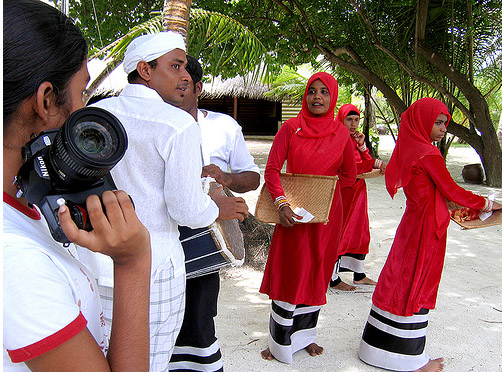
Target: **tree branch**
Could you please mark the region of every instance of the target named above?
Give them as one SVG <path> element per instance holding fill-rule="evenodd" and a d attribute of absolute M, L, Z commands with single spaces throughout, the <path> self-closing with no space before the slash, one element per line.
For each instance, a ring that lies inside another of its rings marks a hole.
<path fill-rule="evenodd" d="M 419 42 L 417 52 L 421 55 L 449 79 L 454 82 L 458 88 L 470 102 L 474 101 L 479 104 L 487 105 L 480 91 L 461 73 L 450 63 L 439 54 L 434 51 L 425 41 Z"/>
<path fill-rule="evenodd" d="M 415 30 L 415 42 L 417 43 L 420 41 L 425 39 L 425 36 L 427 20 L 429 0 L 418 0 L 417 3 L 416 25 Z"/>
<path fill-rule="evenodd" d="M 382 45 L 375 44 L 377 48 L 378 48 L 392 59 L 411 77 L 415 80 L 421 82 L 430 86 L 435 89 L 446 97 L 455 104 L 455 105 L 471 122 L 474 121 L 474 117 L 469 109 L 449 91 L 441 85 L 421 76 L 416 73 L 401 60 L 388 49 Z"/>
<path fill-rule="evenodd" d="M 354 49 L 349 46 L 335 49 L 332 51 L 319 44 L 316 44 L 316 48 L 324 54 L 326 59 L 332 63 L 345 68 L 359 75 L 364 79 L 380 90 L 394 107 L 396 109 L 398 118 L 407 109 L 406 105 L 393 89 L 382 79 L 368 68 L 360 56 L 356 53 Z M 338 56 L 343 54 L 347 54 L 354 60 L 355 64 L 348 62 Z"/>
<path fill-rule="evenodd" d="M 451 119 L 448 126 L 448 132 L 464 140 L 471 146 L 476 149 L 480 149 L 484 147 L 480 136 L 476 134 L 476 132 L 471 131 L 466 127 L 456 123 Z"/>
<path fill-rule="evenodd" d="M 363 20 L 374 40 L 374 45 L 393 60 L 411 77 L 415 80 L 421 82 L 430 86 L 449 98 L 462 113 L 472 122 L 475 120 L 470 110 L 450 92 L 445 88 L 439 84 L 432 81 L 416 73 L 404 62 L 390 50 L 384 46 L 369 19 L 365 15 L 361 8 L 356 4 L 355 0 L 350 0 L 352 4 L 356 7 L 358 13 Z M 419 0 L 417 4 L 417 12 L 416 41 L 421 40 L 425 37 L 425 32 L 429 0 Z"/>

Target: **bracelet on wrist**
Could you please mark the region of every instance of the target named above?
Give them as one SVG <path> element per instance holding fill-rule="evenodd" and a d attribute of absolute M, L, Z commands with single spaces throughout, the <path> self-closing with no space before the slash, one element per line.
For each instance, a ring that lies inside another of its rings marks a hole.
<path fill-rule="evenodd" d="M 289 207 L 291 205 L 287 202 L 280 204 L 277 208 L 279 212 L 282 208 L 283 208 L 287 206 Z"/>
<path fill-rule="evenodd" d="M 285 196 L 280 196 L 275 199 L 274 203 L 276 206 L 278 210 L 279 210 L 285 206 L 288 205 L 289 207 L 289 203 Z"/>
<path fill-rule="evenodd" d="M 379 159 L 376 159 L 373 166 L 376 169 L 381 169 L 383 165 L 383 161 Z"/>

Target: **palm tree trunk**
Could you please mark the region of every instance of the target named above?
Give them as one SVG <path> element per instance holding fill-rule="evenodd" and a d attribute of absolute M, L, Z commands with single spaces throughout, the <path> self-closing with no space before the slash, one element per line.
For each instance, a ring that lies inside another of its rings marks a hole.
<path fill-rule="evenodd" d="M 165 32 L 169 30 L 180 33 L 183 37 L 185 41 L 185 44 L 187 44 L 187 40 L 189 25 L 189 16 L 191 4 L 192 0 L 164 0 L 164 7 L 162 15 L 162 27 Z"/>

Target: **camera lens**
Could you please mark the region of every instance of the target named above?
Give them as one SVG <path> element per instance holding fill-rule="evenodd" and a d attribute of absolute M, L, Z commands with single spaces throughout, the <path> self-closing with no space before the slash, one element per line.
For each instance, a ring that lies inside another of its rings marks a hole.
<path fill-rule="evenodd" d="M 95 181 L 107 173 L 123 156 L 127 148 L 127 137 L 124 129 L 118 119 L 110 113 L 102 109 L 93 107 L 88 107 L 77 111 L 71 115 L 57 134 L 51 147 L 50 158 L 53 167 L 61 180 L 67 184 L 87 184 Z"/>
<path fill-rule="evenodd" d="M 107 159 L 116 151 L 117 139 L 112 136 L 115 133 L 112 133 L 99 123 L 95 122 L 85 121 L 74 126 L 72 136 L 75 140 L 77 146 L 82 153 L 93 159 Z"/>

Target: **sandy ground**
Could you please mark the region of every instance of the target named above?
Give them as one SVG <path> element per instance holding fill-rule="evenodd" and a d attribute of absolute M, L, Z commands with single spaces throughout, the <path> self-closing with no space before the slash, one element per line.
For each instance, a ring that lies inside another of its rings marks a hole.
<path fill-rule="evenodd" d="M 431 358 L 444 357 L 446 372 L 502 372 L 502 362 L 502 225 L 472 230 L 463 230 L 451 221 L 448 231 L 448 244 L 442 280 L 440 286 L 436 310 L 431 311 L 426 349 Z M 356 292 L 344 292 L 328 289 L 327 304 L 321 310 L 317 331 L 317 343 L 325 348 L 322 356 L 310 357 L 304 349 L 295 354 L 293 364 L 288 365 L 275 361 L 264 361 L 259 352 L 267 347 L 270 302 L 267 296 L 258 292 L 262 277 L 262 272 L 246 267 L 228 269 L 221 273 L 222 278 L 216 329 L 223 355 L 224 367 L 227 372 L 264 371 L 292 371 L 369 372 L 382 370 L 365 365 L 357 356 L 359 342 L 371 304 L 372 287 L 360 286 Z M 404 210 L 405 198 L 400 190 L 393 201 L 385 190 L 383 177 L 367 180 L 371 233 L 372 237 L 369 254 L 366 259 L 366 271 L 369 277 L 377 279 L 392 243 L 396 229 Z M 463 165 L 480 162 L 477 155 L 471 148 L 451 148 L 447 160 L 447 166 L 452 176 L 461 186 L 484 195 L 491 191 L 497 192 L 497 200 L 502 200 L 502 189 L 463 183 L 461 173 Z M 263 171 L 271 141 L 247 140 L 250 149 Z M 387 162 L 390 157 L 394 142 L 389 136 L 382 136 L 380 147 L 380 157 Z M 243 194 L 253 214 L 258 191 Z M 342 280 L 351 282 L 351 274 L 342 273 Z"/>

